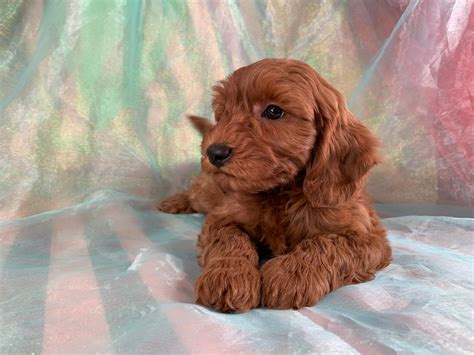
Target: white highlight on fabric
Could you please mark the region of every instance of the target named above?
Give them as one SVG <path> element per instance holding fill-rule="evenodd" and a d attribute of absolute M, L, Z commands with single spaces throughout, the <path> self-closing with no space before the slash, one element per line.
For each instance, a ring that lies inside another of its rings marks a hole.
<path fill-rule="evenodd" d="M 130 266 L 127 270 L 128 271 L 137 271 L 137 270 L 143 263 L 143 259 L 145 252 L 149 249 L 144 248 L 140 248 L 141 252 L 135 256 L 134 260 Z"/>

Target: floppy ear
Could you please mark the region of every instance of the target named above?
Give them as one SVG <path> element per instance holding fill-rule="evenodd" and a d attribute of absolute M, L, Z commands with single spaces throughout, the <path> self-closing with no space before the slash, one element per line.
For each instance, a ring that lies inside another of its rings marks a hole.
<path fill-rule="evenodd" d="M 315 101 L 315 121 L 317 131 L 313 154 L 306 168 L 306 173 L 303 185 L 303 193 L 313 207 L 334 207 L 348 200 L 364 185 L 368 172 L 379 160 L 377 153 L 378 142 L 368 129 L 360 122 L 354 118 L 347 109 L 343 96 L 321 77 L 318 76 L 313 85 L 313 93 Z"/>
<path fill-rule="evenodd" d="M 214 127 L 214 124 L 212 123 L 207 119 L 203 117 L 191 115 L 187 115 L 187 117 L 191 122 L 194 128 L 198 130 L 203 136 L 208 132 Z"/>

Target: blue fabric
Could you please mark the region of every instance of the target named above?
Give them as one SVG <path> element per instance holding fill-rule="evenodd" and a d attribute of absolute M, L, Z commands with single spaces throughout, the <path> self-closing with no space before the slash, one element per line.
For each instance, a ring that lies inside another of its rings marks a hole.
<path fill-rule="evenodd" d="M 193 287 L 200 270 L 196 261 L 195 242 L 203 220 L 203 215 L 168 215 L 153 211 L 154 202 L 136 199 L 113 191 L 101 191 L 93 195 L 84 203 L 61 210 L 0 224 L 2 248 L 0 253 L 1 293 L 0 352 L 91 352 L 232 353 L 275 352 L 284 353 L 327 352 L 376 354 L 395 353 L 469 353 L 473 348 L 473 219 L 418 216 L 384 219 L 393 248 L 393 263 L 371 282 L 344 287 L 328 295 L 316 306 L 295 311 L 256 309 L 244 314 L 221 314 L 195 304 Z"/>

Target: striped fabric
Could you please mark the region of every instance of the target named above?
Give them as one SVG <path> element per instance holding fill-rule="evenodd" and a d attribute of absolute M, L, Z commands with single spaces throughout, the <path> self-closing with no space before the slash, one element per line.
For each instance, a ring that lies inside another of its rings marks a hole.
<path fill-rule="evenodd" d="M 390 230 L 390 239 L 394 249 L 394 262 L 372 282 L 344 287 L 324 298 L 317 306 L 296 311 L 280 311 L 256 309 L 244 314 L 221 314 L 195 304 L 193 285 L 200 271 L 196 261 L 195 242 L 203 219 L 201 215 L 176 216 L 153 212 L 149 202 L 137 200 L 109 190 L 80 205 L 51 213 L 47 213 L 0 225 L 1 244 L 0 265 L 1 277 L 0 290 L 0 353 L 264 353 L 362 353 L 366 354 L 413 353 L 469 353 L 473 346 L 472 334 L 472 290 L 474 286 L 472 277 L 474 220 L 443 217 L 401 217 L 383 220 Z"/>

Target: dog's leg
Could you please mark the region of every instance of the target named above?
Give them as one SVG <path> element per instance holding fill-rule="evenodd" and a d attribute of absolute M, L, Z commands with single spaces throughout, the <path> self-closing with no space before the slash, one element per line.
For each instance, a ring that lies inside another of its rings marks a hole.
<path fill-rule="evenodd" d="M 180 213 L 187 214 L 199 212 L 200 213 L 207 213 L 220 205 L 225 195 L 215 182 L 212 176 L 203 173 L 195 178 L 189 190 L 173 195 L 162 202 L 158 208 L 160 211 L 170 213 Z"/>
<path fill-rule="evenodd" d="M 225 224 L 208 215 L 199 238 L 198 246 L 201 250 L 199 261 L 203 269 L 196 283 L 195 289 L 197 302 L 223 312 L 244 312 L 259 305 L 260 301 L 260 274 L 258 268 L 258 252 L 247 234 L 234 224 Z"/>
<path fill-rule="evenodd" d="M 191 203 L 189 197 L 189 192 L 184 192 L 182 193 L 178 193 L 167 198 L 159 204 L 158 210 L 168 213 L 181 214 L 189 214 L 197 212 L 192 208 Z"/>
<path fill-rule="evenodd" d="M 301 242 L 288 254 L 276 257 L 264 264 L 261 270 L 262 278 L 262 304 L 268 308 L 287 309 L 293 308 L 297 309 L 302 307 L 315 305 L 324 295 L 344 285 L 362 282 L 373 279 L 376 271 L 388 265 L 391 257 L 391 249 L 385 237 L 357 237 L 330 234 L 321 235 L 311 239 L 306 239 Z"/>

